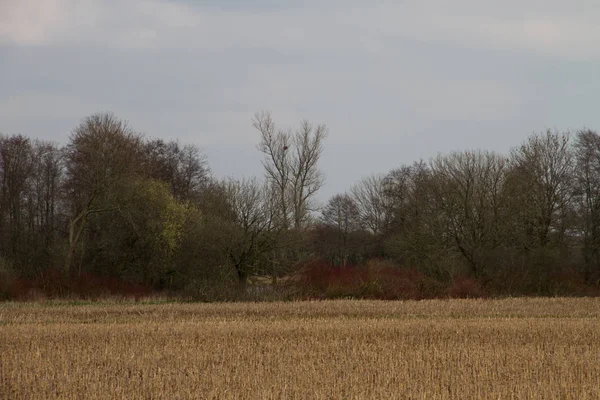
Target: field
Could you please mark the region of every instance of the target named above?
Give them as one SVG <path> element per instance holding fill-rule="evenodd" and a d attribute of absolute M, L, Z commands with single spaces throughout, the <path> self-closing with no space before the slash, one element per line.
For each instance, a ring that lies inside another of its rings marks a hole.
<path fill-rule="evenodd" d="M 600 299 L 552 299 L 460 300 L 436 300 L 416 302 L 338 301 L 279 303 L 177 304 L 98 303 L 94 304 L 46 303 L 0 303 L 0 399 L 185 399 L 561 399 L 600 399 Z"/>

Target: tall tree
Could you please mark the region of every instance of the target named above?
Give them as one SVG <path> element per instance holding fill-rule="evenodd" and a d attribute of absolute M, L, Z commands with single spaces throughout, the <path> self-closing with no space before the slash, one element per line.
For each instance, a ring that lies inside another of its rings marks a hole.
<path fill-rule="evenodd" d="M 227 200 L 234 217 L 233 225 L 230 229 L 231 233 L 226 249 L 227 255 L 237 274 L 239 283 L 245 284 L 250 275 L 258 274 L 265 275 L 271 273 L 267 265 L 261 265 L 260 261 L 264 259 L 265 255 L 276 248 L 278 236 L 282 229 L 281 225 L 276 224 L 273 213 L 274 209 L 269 186 L 262 184 L 255 179 L 238 181 L 231 180 L 226 184 L 228 196 Z"/>
<path fill-rule="evenodd" d="M 295 157 L 292 158 L 291 168 L 292 186 L 292 195 L 294 218 L 294 228 L 298 229 L 303 226 L 312 210 L 310 201 L 315 194 L 324 184 L 324 176 L 317 166 L 323 151 L 323 142 L 327 135 L 327 129 L 325 125 L 320 125 L 314 126 L 306 120 L 302 120 L 300 130 L 295 133 L 294 140 Z"/>
<path fill-rule="evenodd" d="M 46 268 L 54 264 L 62 256 L 61 245 L 58 240 L 65 229 L 65 216 L 64 201 L 61 191 L 64 173 L 63 151 L 54 144 L 42 141 L 34 141 L 32 148 L 34 158 L 32 175 L 28 182 L 27 209 L 26 216 L 28 229 L 29 265 L 38 269 Z"/>
<path fill-rule="evenodd" d="M 123 200 L 123 195 L 132 195 L 131 182 L 141 173 L 142 165 L 140 156 L 142 143 L 141 136 L 133 131 L 125 121 L 120 120 L 110 113 L 92 115 L 84 119 L 82 123 L 74 129 L 71 135 L 70 142 L 66 148 L 66 188 L 71 206 L 71 218 L 69 223 L 68 252 L 65 264 L 65 273 L 70 271 L 73 257 L 82 238 L 88 218 L 94 214 L 121 211 L 120 206 Z"/>
<path fill-rule="evenodd" d="M 421 268 L 440 277 L 447 277 L 448 272 L 445 264 L 448 259 L 448 246 L 445 240 L 445 226 L 435 203 L 432 189 L 436 183 L 429 165 L 422 160 L 409 166 L 404 166 L 391 171 L 384 179 L 385 190 L 390 217 L 390 223 L 386 233 L 386 253 L 402 265 L 409 265 Z"/>
<path fill-rule="evenodd" d="M 201 189 L 208 182 L 210 171 L 206 157 L 199 148 L 193 145 L 186 145 L 182 146 L 176 141 L 165 142 L 160 139 L 155 139 L 147 142 L 144 147 L 144 156 L 147 167 L 146 173 L 151 177 L 162 181 L 168 184 L 173 195 L 180 200 L 197 200 Z"/>
<path fill-rule="evenodd" d="M 533 134 L 519 147 L 514 150 L 511 155 L 511 166 L 509 176 L 512 207 L 517 216 L 515 233 L 521 238 L 521 245 L 528 249 L 563 243 L 568 226 L 568 218 L 574 190 L 574 161 L 573 152 L 570 146 L 570 134 L 547 130 L 546 132 Z"/>
<path fill-rule="evenodd" d="M 600 135 L 596 132 L 589 130 L 582 130 L 577 133 L 575 147 L 577 187 L 575 191 L 577 195 L 581 229 L 584 236 L 584 280 L 589 283 L 594 273 L 600 273 Z"/>
<path fill-rule="evenodd" d="M 351 195 L 357 207 L 361 223 L 363 226 L 376 236 L 384 233 L 389 226 L 391 218 L 389 197 L 386 194 L 386 183 L 384 175 L 373 175 L 362 179 L 351 188 Z"/>
<path fill-rule="evenodd" d="M 285 131 L 277 129 L 270 113 L 266 112 L 261 112 L 254 115 L 253 126 L 259 131 L 261 136 L 258 148 L 266 157 L 262 162 L 268 182 L 273 186 L 274 190 L 277 194 L 278 208 L 282 225 L 285 229 L 289 228 L 290 222 L 290 202 L 291 172 L 290 149 L 292 145 L 292 135 L 291 131 Z"/>
<path fill-rule="evenodd" d="M 3 249 L 14 258 L 19 250 L 19 245 L 25 228 L 23 222 L 24 208 L 34 166 L 34 158 L 31 140 L 21 135 L 5 137 L 0 136 L 0 232 L 4 233 L 2 241 L 7 246 Z"/>
<path fill-rule="evenodd" d="M 300 129 L 295 132 L 277 129 L 270 114 L 266 112 L 256 113 L 252 124 L 261 134 L 260 142 L 258 148 L 265 156 L 263 163 L 267 179 L 277 191 L 279 207 L 282 223 L 285 228 L 289 228 L 292 222 L 294 228 L 298 229 L 303 227 L 307 220 L 312 209 L 311 201 L 315 194 L 322 186 L 324 182 L 323 174 L 317 166 L 323 151 L 323 142 L 327 135 L 327 129 L 325 125 L 314 126 L 306 120 L 301 121 Z"/>
<path fill-rule="evenodd" d="M 359 209 L 354 199 L 349 194 L 338 194 L 331 198 L 322 211 L 321 219 L 324 224 L 334 229 L 337 234 L 337 245 L 339 261 L 344 266 L 348 261 L 349 247 L 349 238 L 351 233 L 360 229 L 360 224 Z"/>
<path fill-rule="evenodd" d="M 440 240 L 447 240 L 452 247 L 456 248 L 468 263 L 471 273 L 478 274 L 484 265 L 484 259 L 494 250 L 503 244 L 509 233 L 507 229 L 508 211 L 504 188 L 507 168 L 507 160 L 498 154 L 479 151 L 472 152 L 467 151 L 438 157 L 431 161 L 431 169 L 436 183 L 432 187 L 434 195 L 435 205 L 445 226 L 445 234 Z"/>

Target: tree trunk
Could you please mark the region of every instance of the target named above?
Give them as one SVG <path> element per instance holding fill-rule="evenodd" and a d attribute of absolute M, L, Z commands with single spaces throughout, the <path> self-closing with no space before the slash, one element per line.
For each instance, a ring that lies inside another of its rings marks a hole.
<path fill-rule="evenodd" d="M 245 287 L 247 283 L 248 274 L 243 269 L 241 266 L 242 265 L 236 265 L 235 267 L 238 278 L 238 284 L 239 282 L 240 286 Z"/>

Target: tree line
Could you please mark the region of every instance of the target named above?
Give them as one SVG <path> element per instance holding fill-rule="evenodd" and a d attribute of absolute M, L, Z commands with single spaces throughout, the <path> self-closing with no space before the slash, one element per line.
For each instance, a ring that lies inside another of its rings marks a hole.
<path fill-rule="evenodd" d="M 361 179 L 348 192 L 335 195 L 321 208 L 314 199 L 325 180 L 319 166 L 328 127 L 303 120 L 295 130 L 278 128 L 269 112 L 257 113 L 252 122 L 257 132 L 257 150 L 263 154 L 264 177 L 237 180 L 214 178 L 205 155 L 196 146 L 146 137 L 132 129 L 126 122 L 109 113 L 90 115 L 74 128 L 65 146 L 17 135 L 0 135 L 0 292 L 3 297 L 89 295 L 93 293 L 158 292 L 206 300 L 233 298 L 260 289 L 267 295 L 277 290 L 289 297 L 334 295 L 372 297 L 402 297 L 411 291 L 421 297 L 444 295 L 450 293 L 515 295 L 596 294 L 600 285 L 600 134 L 586 129 L 573 134 L 553 131 L 534 133 L 507 154 L 481 150 L 448 153 Z"/>

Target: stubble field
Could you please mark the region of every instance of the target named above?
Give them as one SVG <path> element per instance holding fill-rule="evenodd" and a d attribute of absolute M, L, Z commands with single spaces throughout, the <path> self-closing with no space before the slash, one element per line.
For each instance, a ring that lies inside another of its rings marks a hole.
<path fill-rule="evenodd" d="M 388 399 L 600 399 L 600 299 L 440 300 L 412 302 L 340 301 L 281 303 L 195 304 L 145 304 L 117 303 L 78 305 L 62 303 L 0 303 L 0 399 Z"/>

